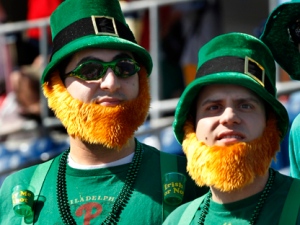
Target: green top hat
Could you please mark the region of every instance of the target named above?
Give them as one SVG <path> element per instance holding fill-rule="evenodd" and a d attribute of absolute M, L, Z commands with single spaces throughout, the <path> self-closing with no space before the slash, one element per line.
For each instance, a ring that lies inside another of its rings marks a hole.
<path fill-rule="evenodd" d="M 41 82 L 44 83 L 49 77 L 49 75 L 63 59 L 80 50 L 93 47 L 124 50 L 134 53 L 138 62 L 145 66 L 145 67 L 149 76 L 152 70 L 152 60 L 150 54 L 144 48 L 137 44 L 134 36 L 128 25 L 127 25 L 118 0 L 64 0 L 52 14 L 50 18 L 50 25 L 52 34 L 53 48 L 49 64 L 46 67 L 42 76 Z"/>
<path fill-rule="evenodd" d="M 251 90 L 259 96 L 269 107 L 275 113 L 278 120 L 278 126 L 281 132 L 283 138 L 288 130 L 289 120 L 287 112 L 284 106 L 276 99 L 277 91 L 275 85 L 276 70 L 274 60 L 270 51 L 264 43 L 258 39 L 248 34 L 238 33 L 233 32 L 215 37 L 201 48 L 198 54 L 198 67 L 195 80 L 187 86 L 180 98 L 175 113 L 175 119 L 173 123 L 173 129 L 178 142 L 182 144 L 184 133 L 183 127 L 191 108 L 192 104 L 195 104 L 195 100 L 201 88 L 208 85 L 215 84 L 233 84 L 243 86 Z"/>
<path fill-rule="evenodd" d="M 290 2 L 284 3 L 275 8 L 269 16 L 267 21 L 263 32 L 260 38 L 271 50 L 275 59 L 280 66 L 289 74 L 291 78 L 298 80 L 300 79 L 300 54 L 298 46 L 300 42 L 300 0 L 296 0 Z"/>

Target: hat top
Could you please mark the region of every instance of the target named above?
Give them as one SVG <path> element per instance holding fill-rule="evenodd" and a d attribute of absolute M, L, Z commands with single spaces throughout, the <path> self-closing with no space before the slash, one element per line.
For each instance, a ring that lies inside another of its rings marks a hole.
<path fill-rule="evenodd" d="M 141 46 L 137 44 L 134 36 L 130 28 L 126 22 L 118 0 L 64 0 L 52 14 L 50 18 L 50 26 L 52 34 L 53 48 L 49 63 L 46 67 L 42 76 L 41 82 L 44 83 L 49 77 L 51 72 L 55 70 L 61 61 L 78 51 L 87 48 L 101 48 L 122 50 L 132 52 L 135 56 L 136 61 L 137 61 L 146 68 L 147 74 L 150 75 L 152 70 L 152 59 L 148 51 Z"/>

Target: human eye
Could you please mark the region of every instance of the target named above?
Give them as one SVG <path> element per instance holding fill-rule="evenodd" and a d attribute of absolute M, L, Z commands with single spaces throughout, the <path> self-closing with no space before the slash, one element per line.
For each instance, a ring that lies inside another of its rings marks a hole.
<path fill-rule="evenodd" d="M 221 107 L 219 104 L 211 104 L 206 106 L 206 111 L 216 111 L 222 108 Z"/>
<path fill-rule="evenodd" d="M 240 108 L 243 109 L 247 110 L 252 109 L 254 108 L 253 104 L 247 103 L 242 103 L 241 105 L 240 103 Z"/>

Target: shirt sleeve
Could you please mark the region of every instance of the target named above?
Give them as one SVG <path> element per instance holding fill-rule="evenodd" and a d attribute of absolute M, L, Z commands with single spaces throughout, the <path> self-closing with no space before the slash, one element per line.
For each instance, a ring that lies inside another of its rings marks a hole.
<path fill-rule="evenodd" d="M 289 137 L 289 151 L 290 169 L 290 174 L 291 176 L 299 179 L 300 177 L 300 113 L 294 120 L 291 127 Z"/>

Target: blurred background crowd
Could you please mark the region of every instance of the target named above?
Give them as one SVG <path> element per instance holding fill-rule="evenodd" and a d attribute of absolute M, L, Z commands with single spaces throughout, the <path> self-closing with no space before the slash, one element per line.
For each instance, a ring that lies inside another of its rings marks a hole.
<path fill-rule="evenodd" d="M 175 106 L 178 98 L 187 84 L 193 79 L 196 72 L 197 55 L 198 49 L 210 39 L 222 33 L 237 31 L 248 33 L 259 38 L 269 12 L 283 1 L 267 0 L 174 0 L 120 0 L 127 22 L 134 32 L 137 42 L 150 51 L 156 68 L 152 77 L 151 88 L 153 99 L 152 111 L 148 119 L 138 132 L 140 140 L 156 147 L 162 150 L 176 154 L 182 154 L 181 148 L 174 138 L 171 126 Z M 54 117 L 47 107 L 40 89 L 40 78 L 48 56 L 51 52 L 51 35 L 49 27 L 45 27 L 44 33 L 41 32 L 44 27 L 39 27 L 37 21 L 42 21 L 47 24 L 52 11 L 60 4 L 61 0 L 0 0 L 0 184 L 7 175 L 16 170 L 50 158 L 60 153 L 68 147 L 68 141 L 65 131 L 57 121 L 48 119 Z M 289 76 L 280 68 L 278 68 L 278 86 L 279 98 L 288 109 L 291 123 L 300 110 L 300 85 L 290 80 Z M 272 167 L 280 170 L 284 173 L 288 173 L 288 135 L 281 145 L 281 150 L 278 154 L 277 161 L 272 163 Z"/>

